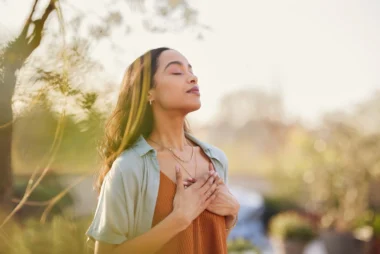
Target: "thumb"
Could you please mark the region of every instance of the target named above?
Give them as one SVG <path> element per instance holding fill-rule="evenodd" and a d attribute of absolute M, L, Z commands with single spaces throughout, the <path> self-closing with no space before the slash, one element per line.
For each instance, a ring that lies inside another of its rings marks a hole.
<path fill-rule="evenodd" d="M 182 174 L 178 165 L 175 166 L 176 174 L 176 179 L 177 191 L 182 191 L 184 188 L 182 180 Z"/>

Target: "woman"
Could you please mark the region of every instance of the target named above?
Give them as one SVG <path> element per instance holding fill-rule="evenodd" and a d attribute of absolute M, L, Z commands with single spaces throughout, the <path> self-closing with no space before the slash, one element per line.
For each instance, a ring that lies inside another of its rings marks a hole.
<path fill-rule="evenodd" d="M 229 191 L 227 185 L 227 158 L 221 150 L 198 140 L 190 134 L 185 118 L 188 113 L 199 109 L 201 105 L 197 78 L 193 73 L 192 68 L 185 57 L 178 52 L 168 48 L 157 48 L 146 53 L 134 61 L 126 72 L 122 85 L 117 104 L 107 123 L 104 146 L 102 152 L 105 164 L 99 175 L 98 184 L 99 198 L 93 221 L 86 234 L 95 242 L 95 253 L 219 253 L 227 253 L 226 241 L 229 230 L 236 224 L 239 205 L 237 201 Z"/>

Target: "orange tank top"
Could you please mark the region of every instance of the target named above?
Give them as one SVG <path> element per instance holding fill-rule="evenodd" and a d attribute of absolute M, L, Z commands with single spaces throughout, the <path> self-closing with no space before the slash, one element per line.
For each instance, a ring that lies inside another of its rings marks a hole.
<path fill-rule="evenodd" d="M 156 254 L 227 254 L 227 236 L 226 225 L 224 216 L 220 216 L 205 210 L 195 219 L 189 227 L 174 237 L 159 250 Z M 153 218 L 152 227 L 156 225 L 171 213 L 173 209 L 173 201 L 176 191 L 176 184 L 163 173 L 160 171 L 160 182 L 158 195 L 154 214 Z"/>

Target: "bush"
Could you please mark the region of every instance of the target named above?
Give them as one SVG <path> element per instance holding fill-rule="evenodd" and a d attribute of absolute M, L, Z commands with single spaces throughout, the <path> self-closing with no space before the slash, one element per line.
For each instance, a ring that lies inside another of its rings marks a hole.
<path fill-rule="evenodd" d="M 357 220 L 355 224 L 354 223 L 355 230 L 360 232 L 361 229 L 365 228 L 369 228 L 372 230 L 374 238 L 375 237 L 380 237 L 380 213 L 377 213 L 369 212 L 365 214 L 361 217 L 361 218 Z"/>
<path fill-rule="evenodd" d="M 235 253 L 246 252 L 248 251 L 253 254 L 258 254 L 260 253 L 250 241 L 243 238 L 239 238 L 232 240 L 228 241 L 227 245 L 228 249 L 228 253 Z"/>
<path fill-rule="evenodd" d="M 376 214 L 375 218 L 373 222 L 373 228 L 374 236 L 376 237 L 380 237 L 380 214 Z"/>
<path fill-rule="evenodd" d="M 263 222 L 266 230 L 268 231 L 270 219 L 277 214 L 290 210 L 299 210 L 299 206 L 297 205 L 295 201 L 288 198 L 277 196 L 265 196 L 264 199 L 264 204 L 265 208 L 263 216 Z"/>
<path fill-rule="evenodd" d="M 91 221 L 91 218 L 85 218 L 77 220 L 72 220 L 59 216 L 55 216 L 48 223 L 42 224 L 35 219 L 29 219 L 24 226 L 13 223 L 12 228 L 7 234 L 8 241 L 7 246 L 3 246 L 0 251 L 1 254 L 32 254 L 36 253 L 41 254 L 65 254 L 69 253 L 78 254 L 86 254 L 86 238 L 85 233 Z"/>
<path fill-rule="evenodd" d="M 269 226 L 270 235 L 276 238 L 283 240 L 292 240 L 306 242 L 310 241 L 316 237 L 316 233 L 310 220 L 303 216 L 295 212 L 284 212 L 278 214 L 271 219 Z"/>

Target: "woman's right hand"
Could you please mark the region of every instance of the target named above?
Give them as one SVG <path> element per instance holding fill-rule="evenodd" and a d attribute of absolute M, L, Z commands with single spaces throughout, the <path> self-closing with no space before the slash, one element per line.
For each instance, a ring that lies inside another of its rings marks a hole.
<path fill-rule="evenodd" d="M 182 174 L 177 164 L 176 169 L 176 183 L 177 187 L 175 196 L 173 202 L 173 212 L 183 220 L 185 227 L 189 226 L 194 219 L 207 208 L 211 201 L 216 197 L 215 192 L 218 183 L 214 183 L 214 176 L 212 172 L 206 174 L 200 179 L 199 179 L 193 184 L 185 189 L 182 178 Z"/>

